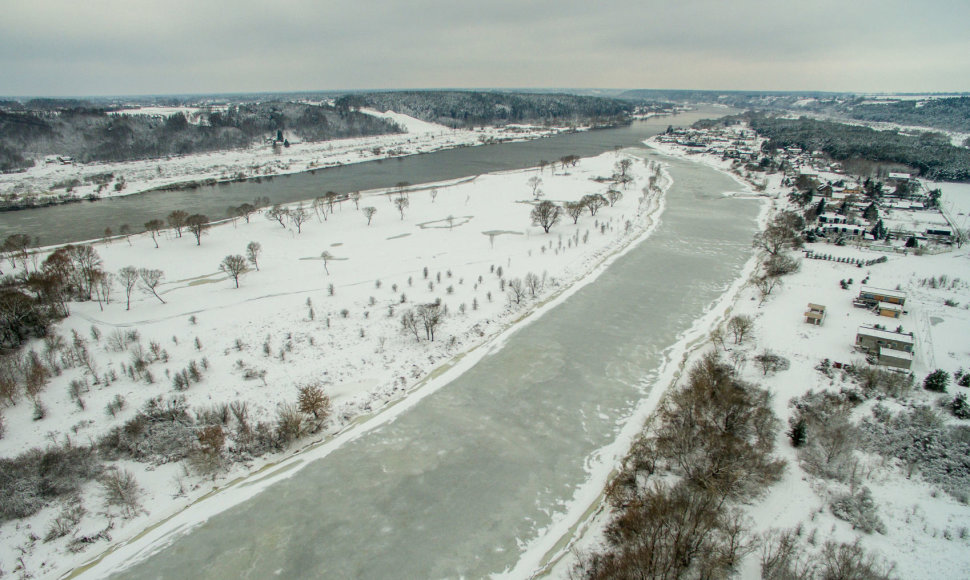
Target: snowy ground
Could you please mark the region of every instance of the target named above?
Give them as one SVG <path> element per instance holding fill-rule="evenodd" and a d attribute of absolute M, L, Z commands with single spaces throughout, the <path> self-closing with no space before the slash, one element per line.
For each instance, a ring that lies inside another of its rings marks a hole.
<path fill-rule="evenodd" d="M 842 485 L 813 477 L 803 470 L 785 433 L 792 411 L 788 401 L 811 390 L 835 390 L 852 385 L 837 372 L 832 380 L 814 369 L 822 359 L 853 364 L 864 358 L 853 349 L 857 326 L 879 324 L 914 332 L 917 346 L 913 370 L 918 384 L 908 399 L 915 404 L 935 405 L 939 396 L 920 389 L 924 376 L 937 367 L 949 372 L 970 366 L 970 252 L 965 244 L 962 249 L 927 255 L 888 255 L 888 261 L 865 268 L 834 261 L 803 259 L 800 272 L 784 277 L 783 285 L 762 302 L 754 285 L 742 286 L 721 310 L 726 316 L 710 319 L 708 331 L 735 314 L 748 314 L 756 320 L 752 338 L 737 346 L 727 340 L 728 355 L 742 353 L 747 361 L 741 363 L 741 378 L 764 386 L 774 393 L 773 408 L 785 426 L 779 434 L 775 452 L 788 463 L 783 480 L 745 509 L 756 534 L 779 528 L 800 528 L 802 541 L 809 550 L 819 549 L 827 539 L 850 543 L 859 537 L 862 546 L 897 566 L 894 573 L 901 578 L 964 578 L 970 565 L 970 507 L 915 475 L 909 479 L 899 464 L 856 451 L 863 473 L 862 484 L 870 488 L 888 533 L 866 535 L 832 515 L 827 505 L 832 494 L 846 492 Z M 863 278 L 872 286 L 890 289 L 899 288 L 907 293 L 906 313 L 897 321 L 852 306 Z M 609 514 L 601 507 L 591 517 L 565 557 L 550 568 L 550 577 L 567 578 L 576 553 L 598 549 Z M 928 188 L 943 186 L 945 205 L 955 217 L 965 215 L 970 207 L 970 187 L 963 184 L 926 184 Z M 820 243 L 806 245 L 806 249 L 841 257 L 871 259 L 883 254 L 863 249 Z M 767 348 L 791 361 L 790 369 L 765 376 L 752 359 Z M 656 149 L 728 171 L 731 163 L 712 156 L 688 154 L 676 147 L 650 141 Z M 764 196 L 774 211 L 788 206 L 777 176 L 769 177 Z M 806 324 L 803 314 L 809 302 L 827 306 L 827 317 L 821 327 Z M 742 578 L 760 578 L 760 550 L 746 558 L 739 573 Z M 689 354 L 683 369 L 714 348 L 708 341 L 682 345 Z M 943 287 L 929 288 L 922 280 L 946 274 L 950 282 Z M 855 417 L 869 416 L 874 400 L 857 409 Z M 948 397 L 968 389 L 951 385 Z M 840 281 L 852 279 L 849 289 L 842 289 Z M 957 307 L 943 304 L 947 299 L 957 302 Z"/>
<path fill-rule="evenodd" d="M 147 233 L 96 245 L 108 273 L 128 265 L 162 269 L 166 274 L 159 292 L 165 303 L 136 289 L 127 312 L 124 291 L 116 286 L 110 303 L 102 310 L 96 302 L 71 305 L 72 315 L 54 329 L 69 342 L 75 330 L 94 355 L 96 372 L 118 376 L 110 385 L 92 384 L 90 374 L 72 367 L 53 379 L 40 397 L 49 411 L 43 420 L 32 421 L 32 406 L 25 400 L 3 411 L 8 433 L 0 442 L 0 456 L 8 457 L 48 441 L 92 441 L 130 419 L 150 397 L 184 395 L 193 409 L 230 401 L 247 401 L 253 421 L 274 421 L 279 405 L 295 402 L 297 385 L 319 380 L 334 403 L 333 419 L 318 439 L 327 437 L 404 397 L 435 369 L 494 336 L 549 299 L 579 281 L 653 225 L 662 204 L 658 196 L 644 194 L 648 178 L 657 168 L 619 151 L 580 161 L 575 167 L 505 172 L 454 183 L 411 189 L 403 217 L 392 202 L 397 192 L 365 192 L 358 211 L 351 200 L 335 206 L 329 216 L 313 216 L 299 232 L 260 215 L 211 228 L 198 245 L 190 233 L 164 232 L 157 249 Z M 122 541 L 180 511 L 210 491 L 282 458 L 279 454 L 236 465 L 211 479 L 196 476 L 182 463 L 151 465 L 123 461 L 145 491 L 145 513 L 129 521 L 103 514 L 99 484 L 87 484 L 82 497 L 88 512 L 77 533 L 93 534 L 113 520 L 112 542 Z M 66 553 L 64 539 L 45 544 L 41 540 L 61 506 L 52 505 L 33 517 L 0 526 L 0 569 L 22 576 L 53 577 L 106 549 L 104 541 L 79 554 Z M 539 176 L 546 199 L 562 202 L 605 191 L 609 185 L 592 179 L 612 175 L 616 162 L 630 156 L 634 180 L 614 207 L 604 207 L 592 218 L 587 210 L 576 226 L 568 216 L 548 234 L 530 224 L 532 195 L 529 179 Z M 111 337 L 136 329 L 143 349 L 155 342 L 168 358 L 149 366 L 154 382 L 130 380 L 122 370 L 136 345 L 117 352 L 110 348 Z M 405 309 L 440 298 L 451 312 L 432 343 L 401 332 L 400 315 Z M 243 254 L 250 240 L 262 244 L 258 270 L 243 274 L 238 290 L 218 265 L 227 254 Z M 545 282 L 536 298 L 528 294 L 520 305 L 512 303 L 502 285 L 532 272 Z M 193 361 L 205 368 L 202 381 L 181 393 L 173 391 L 173 376 Z M 71 380 L 89 381 L 83 410 L 70 398 L 67 386 Z M 120 394 L 126 407 L 113 418 L 104 408 Z M 362 211 L 366 206 L 377 209 L 370 226 Z M 40 341 L 30 346 L 42 354 L 44 346 Z"/>
<path fill-rule="evenodd" d="M 22 173 L 0 174 L 0 199 L 36 198 L 39 202 L 47 197 L 72 198 L 104 198 L 134 194 L 175 184 L 211 180 L 223 181 L 302 172 L 315 169 L 486 143 L 534 139 L 558 133 L 566 129 L 516 125 L 480 128 L 473 130 L 455 130 L 397 113 L 362 110 L 366 113 L 392 120 L 405 129 L 406 133 L 318 142 L 293 142 L 286 148 L 261 143 L 244 149 L 129 162 L 80 164 L 38 161 L 35 166 Z M 111 174 L 111 178 L 100 188 L 93 176 Z M 75 179 L 82 183 L 67 192 L 63 184 Z"/>

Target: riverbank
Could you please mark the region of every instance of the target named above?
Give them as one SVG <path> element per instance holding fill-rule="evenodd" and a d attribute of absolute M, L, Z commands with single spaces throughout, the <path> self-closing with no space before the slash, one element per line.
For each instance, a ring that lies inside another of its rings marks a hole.
<path fill-rule="evenodd" d="M 844 481 L 825 479 L 808 469 L 786 434 L 795 411 L 790 401 L 811 391 L 836 393 L 857 388 L 847 372 L 819 372 L 822 361 L 864 367 L 867 363 L 852 347 L 859 325 L 887 324 L 887 319 L 851 306 L 862 280 L 875 287 L 895 288 L 907 294 L 907 312 L 899 320 L 888 320 L 889 329 L 898 324 L 915 334 L 914 389 L 905 399 L 876 396 L 853 409 L 852 419 L 857 422 L 871 415 L 877 403 L 899 413 L 924 406 L 935 409 L 967 389 L 953 386 L 950 394 L 942 396 L 922 390 L 923 377 L 937 367 L 950 374 L 970 364 L 970 353 L 958 347 L 970 333 L 969 286 L 963 282 L 970 274 L 967 248 L 935 255 L 892 255 L 887 262 L 860 269 L 848 261 L 878 257 L 880 253 L 860 248 L 818 243 L 805 245 L 817 254 L 832 255 L 840 260 L 801 260 L 801 270 L 782 278 L 781 285 L 766 296 L 747 280 L 757 272 L 758 261 L 751 262 L 735 286 L 712 309 L 721 314 L 699 322 L 694 334 L 681 341 L 677 357 L 667 363 L 675 372 L 666 372 L 655 390 L 658 394 L 679 386 L 681 373 L 715 349 L 735 366 L 742 380 L 761 385 L 773 393 L 772 407 L 782 424 L 776 443 L 776 454 L 788 463 L 782 480 L 743 511 L 752 537 L 763 538 L 782 529 L 797 531 L 798 542 L 811 562 L 826 543 L 858 544 L 878 559 L 895 565 L 895 573 L 904 578 L 957 577 L 970 565 L 966 530 L 970 525 L 970 512 L 965 497 L 945 492 L 898 461 L 854 448 L 848 453 L 851 475 Z M 600 495 L 580 527 L 576 539 L 556 551 L 544 576 L 566 579 L 580 554 L 604 549 L 604 531 L 611 514 Z M 869 490 L 884 531 L 865 533 L 835 514 L 830 505 L 835 499 L 864 487 Z M 770 175 L 754 182 L 766 200 L 763 224 L 779 209 L 790 209 L 779 177 Z M 750 316 L 754 326 L 742 344 L 714 344 L 710 339 L 717 328 L 723 331 L 730 316 Z M 707 165 L 740 178 L 732 169 L 732 161 L 709 155 L 692 154 L 673 146 L 652 142 L 647 144 L 667 154 Z M 761 576 L 759 548 L 745 558 L 738 570 L 742 578 Z M 802 314 L 809 303 L 825 305 L 827 314 L 822 326 L 807 325 Z M 791 366 L 785 370 L 765 370 L 755 359 L 766 353 L 780 356 Z M 658 402 L 652 390 L 646 413 L 618 453 L 623 454 Z M 953 200 L 955 214 L 970 207 L 970 194 Z M 960 421 L 944 412 L 940 416 L 946 425 L 961 425 Z"/>
<path fill-rule="evenodd" d="M 600 272 L 618 251 L 641 239 L 656 223 L 668 178 L 661 174 L 654 191 L 644 192 L 659 167 L 621 152 L 581 160 L 574 166 L 510 172 L 405 193 L 408 203 L 402 214 L 392 200 L 399 192 L 365 192 L 357 210 L 350 200 L 328 209 L 326 217 L 312 214 L 300 231 L 259 216 L 214 227 L 197 243 L 189 234 L 164 233 L 157 250 L 147 233 L 95 247 L 110 272 L 129 264 L 164 270 L 168 282 L 159 287 L 163 305 L 150 295 L 134 295 L 130 312 L 116 294 L 103 311 L 94 303 L 72 305 L 73 315 L 55 330 L 63 336 L 76 330 L 97 356 L 97 373 L 116 376 L 112 384 L 92 383 L 90 373 L 65 368 L 41 396 L 49 414 L 35 423 L 25 402 L 4 411 L 9 431 L 0 446 L 6 456 L 43 441 L 48 430 L 54 439 L 96 440 L 109 429 L 125 424 L 152 396 L 183 396 L 193 410 L 229 402 L 246 403 L 252 422 L 274 422 L 280 405 L 295 401 L 297 385 L 318 381 L 335 404 L 325 438 L 347 432 L 392 404 L 425 392 L 424 381 L 455 360 L 461 368 L 475 356 L 458 356 L 492 340 L 528 315 Z M 211 491 L 282 460 L 280 455 L 257 457 L 213 474 L 197 475 L 188 462 L 150 465 L 129 460 L 118 463 L 133 473 L 144 492 L 141 504 L 151 510 L 127 521 L 116 514 L 85 517 L 74 534 L 91 535 L 113 522 L 112 543 L 125 540 L 179 512 Z M 45 544 L 29 538 L 34 529 L 41 538 L 60 508 L 54 504 L 28 519 L 2 526 L 4 569 L 23 552 L 23 569 L 37 576 L 53 576 L 89 558 L 91 554 L 69 554 L 63 540 Z M 539 177 L 544 198 L 563 203 L 609 187 L 596 179 L 610 176 L 622 159 L 631 159 L 631 182 L 615 205 L 559 224 L 548 234 L 528 226 L 533 192 L 528 180 Z M 401 332 L 400 315 L 408 309 L 440 298 L 450 313 L 433 343 Z M 112 350 L 110 338 L 137 329 L 135 344 L 155 343 L 165 357 L 148 365 L 153 382 L 125 378 L 129 349 Z M 239 290 L 217 267 L 226 253 L 243 252 L 248 241 L 262 243 L 259 268 L 241 277 Z M 172 389 L 173 376 L 193 360 L 202 370 L 203 380 L 178 393 Z M 87 484 L 81 496 L 90 514 L 99 508 L 99 485 Z M 66 387 L 71 380 L 86 381 L 83 410 L 72 400 Z M 509 288 L 534 273 L 534 287 L 516 298 Z M 114 418 L 103 409 L 120 395 L 125 409 Z M 378 210 L 369 226 L 362 210 L 368 206 Z M 227 425 L 227 450 L 234 446 L 231 425 Z"/>
<path fill-rule="evenodd" d="M 287 147 L 277 144 L 261 144 L 243 149 L 164 158 L 112 163 L 41 162 L 23 172 L 0 174 L 0 212 L 83 201 L 96 201 L 155 191 L 189 189 L 212 185 L 270 178 L 351 164 L 433 152 L 452 148 L 531 140 L 588 128 L 545 127 L 526 125 L 453 129 L 392 112 L 364 111 L 395 122 L 407 132 L 402 133 L 318 142 L 292 143 Z"/>

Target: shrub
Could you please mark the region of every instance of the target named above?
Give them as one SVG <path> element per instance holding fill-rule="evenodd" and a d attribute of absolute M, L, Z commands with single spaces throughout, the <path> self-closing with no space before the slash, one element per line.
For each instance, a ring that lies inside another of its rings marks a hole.
<path fill-rule="evenodd" d="M 160 396 L 148 401 L 136 416 L 126 422 L 123 426 L 114 428 L 98 441 L 97 446 L 101 455 L 109 459 L 128 458 L 139 461 L 164 463 L 183 459 L 188 456 L 196 439 L 193 427 L 194 422 L 188 411 L 184 397 L 175 397 L 166 401 Z"/>
<path fill-rule="evenodd" d="M 13 458 L 0 459 L 0 513 L 0 522 L 29 516 L 37 512 L 51 500 L 78 492 L 83 484 L 97 476 L 101 470 L 101 466 L 91 448 L 67 444 L 48 447 L 45 451 L 35 447 Z"/>
<path fill-rule="evenodd" d="M 122 516 L 126 519 L 130 519 L 138 515 L 141 511 L 140 499 L 143 493 L 142 489 L 137 483 L 132 473 L 127 470 L 116 468 L 112 468 L 105 471 L 99 479 L 104 495 L 105 508 L 109 509 L 113 507 L 120 509 Z"/>
<path fill-rule="evenodd" d="M 871 496 L 871 492 L 867 487 L 863 487 L 857 494 L 848 493 L 838 496 L 831 502 L 830 507 L 832 514 L 839 518 L 852 524 L 853 529 L 858 529 L 870 535 L 874 530 L 881 534 L 886 534 L 886 526 L 876 514 L 877 508 Z"/>
<path fill-rule="evenodd" d="M 298 387 L 299 391 L 298 396 L 298 406 L 300 411 L 306 414 L 313 415 L 316 420 L 320 422 L 324 421 L 330 414 L 331 404 L 330 398 L 325 394 L 318 383 L 312 383 Z"/>
<path fill-rule="evenodd" d="M 967 397 L 965 393 L 958 393 L 948 405 L 950 412 L 956 417 L 960 419 L 970 419 L 970 405 L 967 401 Z"/>
<path fill-rule="evenodd" d="M 277 419 L 276 432 L 276 438 L 280 445 L 286 446 L 293 441 L 310 433 L 313 427 L 307 419 L 305 415 L 298 410 L 295 406 L 288 404 L 284 404 L 279 407 Z"/>
<path fill-rule="evenodd" d="M 923 384 L 924 389 L 935 392 L 945 393 L 950 379 L 949 374 L 940 369 L 936 369 L 925 377 Z"/>

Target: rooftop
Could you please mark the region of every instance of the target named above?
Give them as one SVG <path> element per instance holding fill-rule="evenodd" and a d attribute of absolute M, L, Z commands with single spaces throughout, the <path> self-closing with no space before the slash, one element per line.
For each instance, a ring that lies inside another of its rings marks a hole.
<path fill-rule="evenodd" d="M 911 344 L 914 344 L 914 338 L 909 334 L 893 332 L 866 326 L 860 326 L 858 329 L 858 334 L 882 339 Z"/>

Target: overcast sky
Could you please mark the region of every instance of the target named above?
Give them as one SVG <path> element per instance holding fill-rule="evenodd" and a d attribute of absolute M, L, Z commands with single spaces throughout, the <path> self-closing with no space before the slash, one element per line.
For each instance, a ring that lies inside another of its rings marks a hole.
<path fill-rule="evenodd" d="M 970 0 L 469 0 L 0 0 L 0 96 L 61 96 L 460 87 L 533 88 L 651 88 L 884 92 L 970 91 Z"/>

